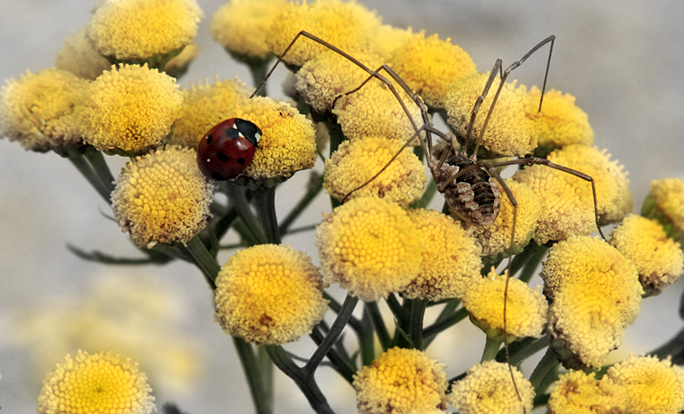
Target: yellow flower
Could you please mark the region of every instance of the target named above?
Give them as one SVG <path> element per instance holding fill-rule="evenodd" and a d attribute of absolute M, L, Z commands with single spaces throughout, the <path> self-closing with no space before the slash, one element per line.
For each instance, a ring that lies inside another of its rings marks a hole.
<path fill-rule="evenodd" d="M 409 148 L 402 149 L 402 142 L 381 137 L 369 137 L 343 142 L 325 163 L 325 178 L 323 186 L 330 195 L 341 202 L 347 195 L 349 200 L 357 197 L 370 196 L 376 196 L 405 207 L 417 201 L 423 193 L 427 180 L 424 167 L 422 163 Z M 363 187 L 352 193 L 351 192 L 366 183 L 385 167 L 387 167 L 379 176 Z M 389 161 L 401 150 L 400 154 L 388 165 Z"/>
<path fill-rule="evenodd" d="M 620 346 L 625 328 L 635 320 L 638 315 L 643 291 L 633 264 L 616 249 L 600 239 L 583 236 L 571 238 L 558 243 L 552 248 L 540 274 L 545 284 L 544 293 L 552 303 L 549 314 L 549 328 L 552 338 L 552 345 L 566 368 L 571 369 L 601 366 L 608 353 Z"/>
<path fill-rule="evenodd" d="M 306 62 L 296 74 L 297 81 L 296 88 L 303 96 L 307 104 L 320 113 L 331 111 L 335 98 L 358 87 L 368 78 L 369 74 L 341 55 L 334 51 L 329 50 L 318 55 Z M 374 52 L 367 51 L 352 51 L 352 56 L 370 68 L 377 69 L 383 62 Z"/>
<path fill-rule="evenodd" d="M 211 20 L 210 30 L 211 36 L 228 51 L 240 60 L 263 60 L 269 58 L 272 52 L 270 47 L 266 43 L 268 31 L 275 18 L 288 3 L 284 0 L 230 0 L 216 11 Z"/>
<path fill-rule="evenodd" d="M 631 355 L 628 359 L 609 368 L 607 374 L 617 385 L 623 387 L 626 391 L 626 413 L 678 413 L 684 410 L 684 372 L 680 366 L 672 366 L 670 359 L 660 361 L 655 356 L 645 356 L 637 357 Z"/>
<path fill-rule="evenodd" d="M 670 237 L 680 242 L 684 242 L 684 181 L 678 178 L 668 178 L 660 180 L 653 180 L 651 184 L 651 188 L 642 208 L 642 215 L 648 218 L 655 218 L 661 223 Z"/>
<path fill-rule="evenodd" d="M 193 42 L 184 47 L 180 53 L 169 60 L 164 67 L 164 71 L 170 76 L 177 78 L 183 75 L 187 70 L 191 62 L 198 54 L 200 50 L 199 46 Z"/>
<path fill-rule="evenodd" d="M 587 114 L 575 104 L 575 97 L 569 94 L 563 94 L 559 91 L 551 89 L 544 94 L 543 104 L 539 121 L 536 125 L 538 129 L 538 146 L 537 150 L 542 152 L 536 155 L 544 156 L 554 149 L 575 144 L 592 145 L 594 140 L 594 132 L 589 123 Z M 534 85 L 528 93 L 536 103 L 540 102 L 541 91 Z M 538 106 L 533 109 L 532 115 L 538 112 Z"/>
<path fill-rule="evenodd" d="M 408 299 L 419 298 L 431 301 L 437 301 L 450 298 L 462 298 L 467 291 L 480 282 L 480 249 L 473 238 L 456 222 L 450 217 L 434 210 L 418 209 L 408 210 L 409 217 L 417 227 L 424 246 L 421 272 L 401 294 Z"/>
<path fill-rule="evenodd" d="M 180 115 L 182 104 L 182 96 L 174 79 L 147 66 L 125 65 L 120 68 L 112 67 L 111 71 L 106 71 L 91 83 L 84 106 L 80 110 L 84 140 L 99 150 L 121 152 L 128 154 L 139 154 L 159 144 L 170 132 L 173 124 Z"/>
<path fill-rule="evenodd" d="M 252 162 L 237 180 L 245 177 L 251 180 L 258 180 L 268 186 L 276 184 L 287 179 L 299 170 L 312 168 L 316 159 L 316 150 L 315 133 L 312 122 L 287 103 L 276 101 L 267 97 L 255 97 L 250 99 L 246 99 L 234 108 L 230 118 L 241 118 L 252 122 L 263 132 Z"/>
<path fill-rule="evenodd" d="M 508 282 L 507 300 L 504 296 L 506 281 L 506 275 L 497 275 L 494 267 L 487 278 L 472 286 L 465 294 L 463 298 L 463 304 L 468 311 L 472 322 L 486 333 L 488 337 L 498 341 L 506 340 L 510 342 L 527 337 L 540 337 L 547 320 L 548 306 L 539 289 L 533 290 L 520 280 L 511 278 Z M 506 301 L 506 334 L 504 334 L 503 318 L 504 314 L 504 301 Z"/>
<path fill-rule="evenodd" d="M 382 59 L 383 63 L 387 62 L 391 59 L 392 53 L 410 39 L 416 35 L 410 27 L 406 29 L 399 28 L 386 24 L 384 24 L 377 27 L 370 39 L 370 50 L 378 54 Z"/>
<path fill-rule="evenodd" d="M 191 84 L 189 89 L 182 88 L 183 104 L 181 115 L 175 124 L 173 134 L 169 139 L 168 144 L 179 145 L 196 149 L 204 134 L 216 124 L 225 119 L 231 118 L 234 106 L 241 104 L 253 92 L 253 88 L 249 87 L 237 77 L 233 80 L 220 80 L 216 74 L 213 84 L 203 83 Z"/>
<path fill-rule="evenodd" d="M 327 301 L 323 297 L 323 278 L 307 254 L 284 245 L 257 245 L 237 253 L 226 262 L 221 269 L 216 280 L 215 302 L 216 306 L 215 320 L 219 323 L 225 332 L 256 344 L 281 344 L 297 340 L 303 335 L 310 333 L 314 325 L 322 319 L 327 309 Z"/>
<path fill-rule="evenodd" d="M 552 391 L 548 402 L 549 414 L 589 414 L 593 413 L 602 414 L 624 413 L 627 396 L 624 388 L 617 385 L 606 375 L 598 381 L 595 377 L 595 372 L 585 373 L 581 371 L 572 371 L 560 376 Z"/>
<path fill-rule="evenodd" d="M 494 361 L 487 361 L 481 364 L 477 364 L 468 370 L 466 377 L 452 386 L 452 392 L 449 401 L 461 414 L 517 414 L 524 410 L 528 413 L 532 413 L 533 401 L 535 393 L 531 384 L 517 368 L 513 368 L 516 386 L 522 400 L 521 402 L 516 392 L 508 365 Z"/>
<path fill-rule="evenodd" d="M 399 206 L 375 197 L 361 197 L 352 200 L 336 208 L 316 229 L 316 243 L 322 268 L 330 283 L 339 283 L 341 287 L 348 290 L 354 295 L 367 302 L 374 301 L 386 296 L 391 293 L 401 291 L 419 274 L 422 258 L 422 244 L 419 231 L 411 221 L 407 213 Z"/>
<path fill-rule="evenodd" d="M 266 35 L 266 42 L 279 57 L 302 29 L 313 34 L 343 50 L 368 49 L 370 33 L 381 24 L 374 12 L 370 12 L 363 6 L 354 2 L 344 2 L 336 0 L 326 0 L 309 4 L 305 2 L 300 4 L 289 3 L 274 20 Z M 284 61 L 296 67 L 300 67 L 309 60 L 327 49 L 327 48 L 309 39 L 302 38 L 297 41 L 284 58 Z"/>
<path fill-rule="evenodd" d="M 481 143 L 487 150 L 496 155 L 510 156 L 514 155 L 523 156 L 531 153 L 537 147 L 537 136 L 535 122 L 537 118 L 528 114 L 534 114 L 535 101 L 527 94 L 526 86 L 521 85 L 516 87 L 514 82 L 505 84 L 499 96 Z M 483 91 L 490 74 L 474 73 L 462 77 L 451 84 L 447 94 L 446 109 L 449 118 L 448 122 L 454 129 L 461 143 L 466 137 L 470 122 L 472 110 L 476 101 Z M 475 143 L 479 137 L 497 89 L 500 83 L 498 75 L 491 86 L 489 93 L 480 108 L 478 117 L 472 130 L 469 143 Z"/>
<path fill-rule="evenodd" d="M 164 150 L 157 150 L 128 162 L 116 181 L 116 187 L 112 193 L 111 200 L 115 218 L 124 232 L 129 231 L 133 240 L 138 246 L 151 248 L 158 243 L 168 244 L 185 243 L 195 236 L 205 226 L 212 197 L 213 186 L 207 182 L 197 166 L 194 150 L 177 147 L 169 147 Z"/>
<path fill-rule="evenodd" d="M 138 371 L 137 364 L 112 353 L 103 353 L 90 355 L 86 352 L 79 350 L 74 359 L 67 355 L 64 362 L 60 364 L 45 379 L 38 400 L 38 414 L 72 414 L 91 413 L 114 414 L 148 414 L 155 410 L 154 399 L 150 394 L 151 390 L 144 373 Z"/>
<path fill-rule="evenodd" d="M 400 47 L 393 52 L 390 65 L 403 79 L 414 92 L 422 97 L 428 106 L 441 109 L 445 108 L 449 86 L 465 75 L 476 72 L 476 67 L 469 55 L 458 46 L 451 43 L 451 39 L 441 40 L 436 34 L 426 38 L 423 31 L 417 35 L 412 37 Z"/>
<path fill-rule="evenodd" d="M 391 139 L 399 140 L 402 144 L 415 136 L 416 130 L 399 102 L 389 89 L 385 87 L 380 81 L 373 80 L 358 91 L 339 100 L 332 112 L 337 116 L 337 120 L 341 127 L 344 135 L 351 140 L 360 138 L 364 136 L 384 136 Z M 396 90 L 407 107 L 418 129 L 423 123 L 420 110 L 401 88 Z M 420 141 L 415 137 L 412 142 L 413 145 L 420 145 Z"/>
<path fill-rule="evenodd" d="M 95 10 L 87 28 L 87 35 L 95 48 L 101 55 L 120 61 L 141 62 L 159 55 L 166 56 L 191 43 L 197 32 L 199 20 L 204 16 L 195 0 L 104 0 Z"/>
<path fill-rule="evenodd" d="M 34 74 L 27 71 L 19 80 L 7 80 L 0 93 L 0 136 L 6 136 L 12 141 L 18 141 L 21 146 L 27 150 L 43 152 L 53 148 L 79 144 L 81 140 L 74 113 L 74 107 L 81 102 L 85 82 L 69 72 L 57 69 L 47 69 Z"/>
<path fill-rule="evenodd" d="M 443 365 L 427 357 L 424 352 L 416 349 L 403 349 L 396 347 L 384 352 L 369 365 L 364 367 L 355 374 L 353 385 L 357 392 L 357 406 L 360 414 L 403 414 L 432 412 L 446 409 L 447 398 L 445 394 L 448 384 Z"/>
<path fill-rule="evenodd" d="M 96 51 L 86 36 L 86 31 L 83 29 L 73 33 L 69 37 L 65 39 L 61 48 L 57 53 L 56 66 L 59 69 L 68 71 L 83 79 L 93 80 L 103 73 L 102 72 L 111 68 L 111 63 Z"/>
<path fill-rule="evenodd" d="M 482 247 L 482 256 L 489 256 L 503 255 L 507 257 L 510 249 L 513 220 L 515 210 L 505 192 L 500 189 L 500 210 L 494 222 L 490 225 L 485 227 L 479 226 L 471 226 L 469 230 Z M 541 214 L 542 205 L 538 196 L 526 185 L 506 178 L 504 181 L 511 191 L 517 203 L 516 234 L 513 244 L 513 253 L 518 254 L 527 245 L 534 234 L 537 227 L 537 222 Z"/>
<path fill-rule="evenodd" d="M 609 243 L 616 248 L 635 265 L 639 275 L 639 279 L 646 292 L 646 296 L 658 294 L 668 286 L 676 282 L 684 270 L 684 256 L 679 243 L 668 237 L 663 228 L 656 220 L 652 220 L 636 215 L 630 215 L 611 233 Z"/>

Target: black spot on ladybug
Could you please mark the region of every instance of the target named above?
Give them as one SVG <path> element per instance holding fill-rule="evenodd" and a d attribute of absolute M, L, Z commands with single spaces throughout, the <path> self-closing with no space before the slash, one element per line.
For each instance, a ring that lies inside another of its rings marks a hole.
<path fill-rule="evenodd" d="M 227 162 L 230 158 L 222 152 L 216 152 L 216 156 L 219 160 L 223 162 Z"/>
<path fill-rule="evenodd" d="M 220 181 L 224 180 L 223 176 L 219 173 L 216 172 L 211 174 L 212 178 L 218 181 Z"/>
<path fill-rule="evenodd" d="M 245 158 L 239 158 L 236 160 L 238 164 L 243 165 L 247 164 L 246 163 L 246 162 Z"/>
<path fill-rule="evenodd" d="M 211 143 L 213 139 L 212 135 L 210 134 L 209 134 L 205 137 L 207 145 L 208 144 L 212 144 Z"/>

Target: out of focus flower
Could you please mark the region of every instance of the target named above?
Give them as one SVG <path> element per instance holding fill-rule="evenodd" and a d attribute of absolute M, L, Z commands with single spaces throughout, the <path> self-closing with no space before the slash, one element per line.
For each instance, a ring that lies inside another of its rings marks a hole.
<path fill-rule="evenodd" d="M 93 80 L 102 74 L 103 71 L 111 69 L 111 63 L 94 49 L 91 43 L 87 38 L 85 29 L 72 33 L 64 42 L 61 48 L 57 54 L 56 63 L 56 68 L 68 71 L 83 79 Z"/>
<path fill-rule="evenodd" d="M 642 213 L 644 217 L 657 219 L 663 226 L 668 236 L 684 244 L 684 181 L 678 178 L 667 178 L 652 181 L 650 191 L 644 202 Z"/>

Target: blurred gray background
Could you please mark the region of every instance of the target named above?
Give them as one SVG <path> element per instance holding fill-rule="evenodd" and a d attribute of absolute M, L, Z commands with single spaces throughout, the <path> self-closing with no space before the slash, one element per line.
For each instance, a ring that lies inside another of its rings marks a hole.
<path fill-rule="evenodd" d="M 161 332 L 168 343 L 190 352 L 165 364 L 166 348 L 141 333 L 139 355 L 160 354 L 160 361 L 140 360 L 141 368 L 150 374 L 158 404 L 172 400 L 189 413 L 252 412 L 250 399 L 230 340 L 213 321 L 212 297 L 199 272 L 187 264 L 177 263 L 163 267 L 107 267 L 82 261 L 65 250 L 67 242 L 88 249 L 100 249 L 120 256 L 137 254 L 126 237 L 106 216 L 111 210 L 67 161 L 55 155 L 27 153 L 16 144 L 0 138 L 0 406 L 5 413 L 35 412 L 35 403 L 43 376 L 67 352 L 75 353 L 74 337 L 64 338 L 70 315 L 94 314 L 95 320 L 130 321 L 127 309 L 140 305 L 135 300 L 119 302 L 101 293 L 118 289 L 139 292 L 160 321 L 128 323 L 132 327 L 151 326 L 137 331 Z M 367 0 L 363 3 L 383 17 L 385 23 L 449 37 L 469 53 L 481 71 L 489 70 L 497 57 L 509 64 L 551 33 L 557 36 L 548 86 L 573 94 L 589 116 L 599 148 L 605 148 L 629 170 L 637 212 L 653 178 L 684 177 L 684 166 L 680 160 L 684 151 L 684 79 L 682 75 L 684 56 L 684 3 L 626 0 L 596 1 L 395 1 Z M 86 24 L 95 0 L 0 0 L 0 80 L 52 66 L 63 39 Z M 670 337 L 683 325 L 676 315 L 682 283 L 678 283 L 659 297 L 645 300 L 638 322 L 627 330 L 625 343 L 616 356 L 646 352 Z M 250 79 L 247 70 L 232 61 L 208 34 L 208 21 L 223 2 L 218 0 L 197 0 L 206 15 L 196 40 L 202 50 L 180 84 L 212 77 Z M 467 326 L 459 331 L 451 329 L 428 352 L 446 364 L 451 378 L 479 360 L 484 334 Z M 336 412 L 355 412 L 354 392 L 325 368 L 319 378 Z M 276 380 L 276 413 L 309 412 L 305 400 L 282 375 Z M 545 57 L 540 54 L 511 75 L 527 85 L 541 84 Z M 278 193 L 279 212 L 285 211 L 299 196 L 307 176 L 301 172 Z M 303 225 L 316 223 L 329 206 L 324 196 L 297 223 Z M 315 257 L 312 232 L 283 240 Z M 43 312 L 53 308 L 55 320 L 30 319 L 34 314 Z M 304 355 L 311 352 L 308 338 L 294 348 Z M 106 340 L 108 331 L 97 324 L 91 329 Z M 111 159 L 115 175 L 122 164 L 122 159 Z M 269 87 L 273 95 L 279 94 L 279 79 Z M 90 298 L 104 296 L 100 304 L 88 305 Z"/>

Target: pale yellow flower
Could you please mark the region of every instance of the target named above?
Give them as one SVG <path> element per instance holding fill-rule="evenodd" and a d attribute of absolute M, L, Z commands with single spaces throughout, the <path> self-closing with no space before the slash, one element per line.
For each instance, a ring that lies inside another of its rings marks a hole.
<path fill-rule="evenodd" d="M 605 376 L 598 381 L 595 377 L 595 372 L 585 373 L 581 371 L 571 371 L 563 375 L 556 381 L 548 402 L 549 414 L 619 414 L 625 412 L 626 401 L 627 397 L 625 388 L 614 383 L 609 377 Z"/>

